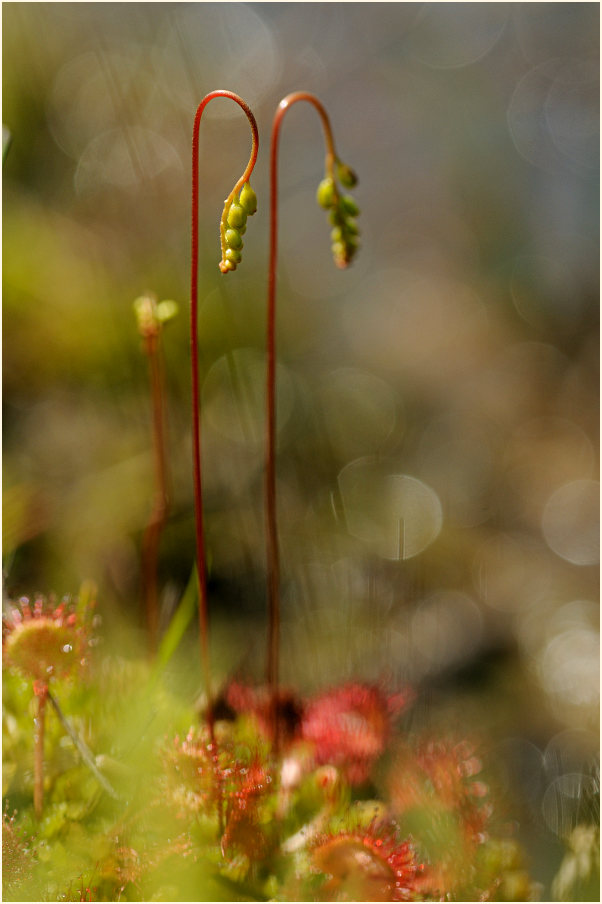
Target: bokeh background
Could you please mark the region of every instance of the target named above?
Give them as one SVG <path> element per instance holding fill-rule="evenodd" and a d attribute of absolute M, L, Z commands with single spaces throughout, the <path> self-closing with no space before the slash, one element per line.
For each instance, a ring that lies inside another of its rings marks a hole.
<path fill-rule="evenodd" d="M 246 233 L 243 264 L 235 274 L 220 276 L 217 230 L 222 203 L 249 157 L 248 125 L 236 104 L 218 99 L 208 107 L 201 126 L 201 353 L 206 507 L 215 670 L 221 679 L 234 672 L 262 680 L 266 636 L 263 501 L 264 345 L 267 260 L 269 135 L 274 109 L 286 92 L 314 91 L 329 109 L 340 156 L 357 170 L 362 249 L 352 268 L 341 273 L 332 263 L 326 218 L 313 199 L 323 172 L 323 136 L 314 110 L 300 103 L 288 114 L 282 130 L 278 334 L 278 484 L 283 592 L 282 669 L 284 680 L 305 690 L 350 677 L 412 683 L 421 690 L 415 719 L 446 721 L 487 736 L 538 878 L 548 889 L 568 831 L 581 820 L 598 785 L 591 765 L 599 734 L 599 625 L 598 588 L 599 6 L 595 3 L 7 3 L 3 4 L 3 122 L 10 132 L 3 191 L 4 577 L 7 595 L 76 592 L 83 579 L 95 580 L 107 632 L 126 617 L 131 638 L 142 632 L 140 542 L 152 504 L 153 463 L 147 366 L 131 305 L 145 290 L 178 301 L 181 314 L 164 332 L 172 506 L 160 550 L 161 623 L 166 626 L 189 580 L 194 555 L 188 333 L 190 135 L 196 104 L 213 88 L 238 91 L 254 109 L 263 143 L 253 181 L 260 206 Z"/>

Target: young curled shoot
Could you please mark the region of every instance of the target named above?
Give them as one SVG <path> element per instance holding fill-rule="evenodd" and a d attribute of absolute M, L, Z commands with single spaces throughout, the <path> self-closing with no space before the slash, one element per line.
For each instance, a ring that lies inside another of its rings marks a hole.
<path fill-rule="evenodd" d="M 249 182 L 245 182 L 237 198 L 238 184 L 226 200 L 220 224 L 220 234 L 222 257 L 219 267 L 223 274 L 235 270 L 242 259 L 243 242 L 242 237 L 245 233 L 247 217 L 257 212 L 257 200 L 256 195 Z"/>
<path fill-rule="evenodd" d="M 333 228 L 331 232 L 332 250 L 335 263 L 339 268 L 344 269 L 351 263 L 359 247 L 359 231 L 356 220 L 360 210 L 354 198 L 348 194 L 341 194 L 337 181 L 345 188 L 354 188 L 358 181 L 356 174 L 348 165 L 344 164 L 337 158 L 333 159 L 327 154 L 325 178 L 319 184 L 316 197 L 319 205 L 329 212 L 329 221 Z"/>

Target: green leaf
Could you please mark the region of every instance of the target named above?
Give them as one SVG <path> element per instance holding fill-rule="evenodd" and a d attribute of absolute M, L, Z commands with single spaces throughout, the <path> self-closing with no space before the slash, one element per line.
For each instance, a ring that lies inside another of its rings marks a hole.
<path fill-rule="evenodd" d="M 197 607 L 198 587 L 197 570 L 194 566 L 192 573 L 179 605 L 161 642 L 154 668 L 151 675 L 151 684 L 154 684 L 173 656 L 194 616 Z"/>

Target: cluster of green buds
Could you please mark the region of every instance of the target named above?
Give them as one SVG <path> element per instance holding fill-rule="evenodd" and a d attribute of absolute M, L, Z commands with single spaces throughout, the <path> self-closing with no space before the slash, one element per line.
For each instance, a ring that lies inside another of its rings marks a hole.
<path fill-rule="evenodd" d="M 248 216 L 252 216 L 257 211 L 257 198 L 255 193 L 248 182 L 245 182 L 237 200 L 235 192 L 226 200 L 220 226 L 220 234 L 222 253 L 222 259 L 218 265 L 223 274 L 236 269 L 242 258 L 241 252 L 243 247 L 242 237 L 246 230 L 246 221 Z"/>
<path fill-rule="evenodd" d="M 174 318 L 178 312 L 178 304 L 172 300 L 165 300 L 158 302 L 154 296 L 149 293 L 136 299 L 133 304 L 138 330 L 141 336 L 147 340 L 152 340 L 157 338 L 165 324 Z"/>
<path fill-rule="evenodd" d="M 336 178 L 331 168 L 327 167 L 327 174 L 318 187 L 317 194 L 317 200 L 320 206 L 329 211 L 329 220 L 333 228 L 331 232 L 332 248 L 335 264 L 341 268 L 347 267 L 351 262 L 359 247 L 358 235 L 359 235 L 356 219 L 360 212 L 358 205 L 352 196 L 340 193 L 337 184 L 337 178 L 343 187 L 350 189 L 357 185 L 357 176 L 351 168 L 335 159 Z"/>

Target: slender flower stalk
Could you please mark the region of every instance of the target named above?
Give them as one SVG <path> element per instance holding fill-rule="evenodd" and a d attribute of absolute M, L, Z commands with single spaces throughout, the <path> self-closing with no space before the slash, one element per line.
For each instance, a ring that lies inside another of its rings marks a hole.
<path fill-rule="evenodd" d="M 168 516 L 169 504 L 168 469 L 166 451 L 166 429 L 163 362 L 161 344 L 161 335 L 164 323 L 173 318 L 177 312 L 177 304 L 171 301 L 163 301 L 158 304 L 151 294 L 139 297 L 134 303 L 139 332 L 143 340 L 144 350 L 148 358 L 152 408 L 152 430 L 155 476 L 155 493 L 152 509 L 142 542 L 142 585 L 146 614 L 149 649 L 151 657 L 156 653 L 158 643 L 159 617 L 157 578 L 159 543 Z"/>
<path fill-rule="evenodd" d="M 46 705 L 48 698 L 48 684 L 41 681 L 34 681 L 34 694 L 37 700 L 37 711 L 34 722 L 34 811 L 37 819 L 41 818 L 43 810 L 44 788 L 44 750 Z"/>
<path fill-rule="evenodd" d="M 199 168 L 199 128 L 204 109 L 211 100 L 219 97 L 228 98 L 236 102 L 247 116 L 252 132 L 252 147 L 249 161 L 243 174 L 226 200 L 220 224 L 220 238 L 222 257 L 219 265 L 222 274 L 234 269 L 240 261 L 241 231 L 244 227 L 244 219 L 237 209 L 238 219 L 232 222 L 242 222 L 239 227 L 231 226 L 230 221 L 233 207 L 240 208 L 247 214 L 252 214 L 256 208 L 254 193 L 248 183 L 257 158 L 259 143 L 257 126 L 253 113 L 245 102 L 235 93 L 224 90 L 216 90 L 209 93 L 198 106 L 194 120 L 192 142 L 192 164 L 191 293 L 192 428 L 193 434 L 193 465 L 196 532 L 196 556 L 199 590 L 199 617 L 201 654 L 207 698 L 210 730 L 213 736 L 213 723 L 208 630 L 207 569 L 204 542 L 204 532 L 202 494 L 199 371 L 198 354 L 198 244 Z M 240 199 L 236 202 L 236 196 L 240 191 Z"/>
<path fill-rule="evenodd" d="M 284 116 L 293 104 L 303 100 L 310 103 L 318 113 L 322 124 L 326 146 L 325 167 L 325 178 L 318 188 L 318 203 L 330 211 L 330 221 L 334 228 L 331 234 L 335 264 L 344 269 L 350 262 L 357 249 L 357 231 L 354 218 L 360 212 L 351 197 L 341 197 L 337 187 L 337 176 L 344 187 L 353 187 L 357 180 L 352 170 L 340 162 L 336 154 L 333 135 L 328 115 L 320 101 L 311 93 L 301 91 L 290 94 L 281 100 L 273 120 L 270 156 L 270 241 L 267 308 L 266 461 L 265 495 L 269 623 L 268 636 L 267 683 L 271 690 L 274 731 L 274 746 L 278 749 L 277 701 L 278 691 L 280 612 L 279 591 L 279 555 L 277 531 L 275 463 L 276 421 L 276 345 L 275 341 L 276 321 L 276 283 L 278 224 L 278 157 L 280 130 Z"/>
<path fill-rule="evenodd" d="M 165 449 L 165 423 L 163 399 L 163 385 L 162 362 L 159 343 L 148 340 L 148 350 L 153 410 L 153 442 L 155 457 L 156 493 L 150 520 L 144 538 L 144 578 L 149 634 L 149 642 L 152 654 L 156 653 L 159 627 L 158 620 L 159 613 L 157 585 L 157 571 L 158 549 L 161 534 L 167 518 L 169 503 Z"/>

